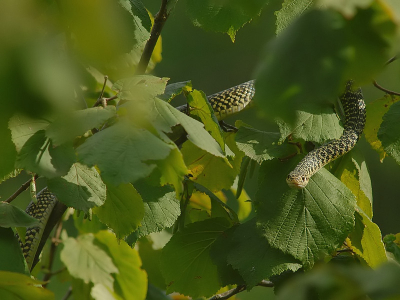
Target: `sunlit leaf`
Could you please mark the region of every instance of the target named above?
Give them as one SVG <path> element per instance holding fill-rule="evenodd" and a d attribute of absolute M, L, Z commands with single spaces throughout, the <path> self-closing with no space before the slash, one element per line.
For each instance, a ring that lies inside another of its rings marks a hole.
<path fill-rule="evenodd" d="M 13 300 L 54 300 L 55 298 L 54 293 L 47 289 L 40 287 L 41 282 L 31 278 L 31 277 L 22 274 L 4 271 L 0 271 L 0 295 L 2 299 Z"/>
<path fill-rule="evenodd" d="M 355 227 L 352 233 L 350 233 L 349 238 L 351 242 L 350 248 L 358 255 L 362 257 L 367 263 L 367 264 L 373 268 L 375 268 L 387 261 L 385 249 L 382 239 L 381 233 L 379 228 L 361 209 L 357 209 L 355 216 Z"/>
<path fill-rule="evenodd" d="M 400 98 L 400 97 L 392 95 L 385 95 L 384 97 L 376 100 L 367 104 L 366 108 L 367 112 L 366 125 L 365 123 L 364 134 L 366 139 L 370 144 L 372 148 L 378 152 L 382 162 L 386 155 L 385 149 L 384 151 L 381 141 L 378 138 L 378 131 L 382 123 L 382 118 L 387 112 L 393 103 L 397 102 Z"/>
<path fill-rule="evenodd" d="M 86 212 L 91 208 L 102 205 L 106 199 L 106 188 L 95 168 L 90 168 L 79 163 L 75 163 L 67 175 L 59 178 L 55 178 L 48 180 L 48 188 L 56 195 L 59 200 L 68 206 L 85 211 Z"/>
<path fill-rule="evenodd" d="M 397 102 L 390 106 L 390 107 L 386 114 L 383 116 L 383 120 L 381 126 L 379 130 L 378 135 L 379 140 L 381 140 L 383 148 L 386 152 L 386 153 L 394 158 L 399 165 L 400 163 L 400 126 L 399 128 L 398 123 L 400 116 L 400 102 Z"/>
<path fill-rule="evenodd" d="M 100 231 L 95 236 L 96 240 L 105 246 L 105 250 L 119 271 L 115 274 L 114 289 L 115 293 L 122 299 L 144 299 L 147 291 L 147 274 L 141 267 L 142 263 L 137 251 L 128 246 L 125 241 L 118 241 L 113 234 L 108 231 Z"/>
<path fill-rule="evenodd" d="M 62 261 L 68 269 L 69 273 L 74 277 L 82 279 L 85 282 L 99 283 L 111 288 L 113 287 L 114 279 L 111 274 L 119 272 L 109 255 L 98 246 L 94 244 L 95 237 L 91 234 L 80 235 L 77 238 L 67 237 L 65 233 L 62 238 L 64 247 L 61 252 L 60 257 Z"/>
<path fill-rule="evenodd" d="M 282 7 L 279 11 L 275 12 L 276 18 L 276 31 L 277 35 L 279 34 L 298 17 L 305 11 L 313 4 L 314 0 L 286 0 L 282 3 Z"/>

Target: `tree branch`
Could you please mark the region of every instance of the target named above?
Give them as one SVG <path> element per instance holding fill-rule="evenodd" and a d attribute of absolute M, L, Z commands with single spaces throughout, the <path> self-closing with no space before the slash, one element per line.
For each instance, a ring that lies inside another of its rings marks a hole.
<path fill-rule="evenodd" d="M 6 200 L 3 202 L 11 203 L 15 198 L 29 187 L 32 180 L 33 179 L 29 179 L 28 181 L 21 185 L 21 187 L 12 195 Z M 38 175 L 36 175 L 34 176 L 35 180 L 38 178 Z"/>
<path fill-rule="evenodd" d="M 152 28 L 150 37 L 146 44 L 136 70 L 136 75 L 144 74 L 145 73 L 155 46 L 160 35 L 164 25 L 169 15 L 167 11 L 167 5 L 170 0 L 163 0 L 159 11 L 156 15 L 154 19 L 154 24 Z"/>
<path fill-rule="evenodd" d="M 387 94 L 400 96 L 400 93 L 399 93 L 386 89 L 378 84 L 374 79 L 373 84 L 374 86 L 379 89 L 387 93 Z"/>
<path fill-rule="evenodd" d="M 209 298 L 209 300 L 224 300 L 228 299 L 233 296 L 245 290 L 246 289 L 246 285 L 240 285 L 232 289 L 222 293 L 214 295 L 213 297 Z M 257 284 L 257 286 L 268 287 L 274 287 L 274 286 L 273 282 L 266 280 L 262 280 L 261 282 Z"/>
<path fill-rule="evenodd" d="M 54 260 L 55 254 L 55 252 L 59 243 L 58 241 L 59 241 L 63 223 L 61 219 L 60 219 L 58 223 L 57 228 L 54 234 L 51 245 L 49 257 L 49 264 L 47 270 L 48 268 L 49 272 L 45 274 L 44 278 L 42 279 L 47 283 L 43 284 L 43 287 L 46 287 L 50 278 L 57 273 L 51 272 Z"/>

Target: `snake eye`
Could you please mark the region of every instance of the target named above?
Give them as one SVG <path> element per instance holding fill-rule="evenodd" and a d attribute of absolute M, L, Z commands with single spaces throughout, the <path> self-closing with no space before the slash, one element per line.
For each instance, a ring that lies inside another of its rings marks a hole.
<path fill-rule="evenodd" d="M 301 177 L 303 182 L 305 182 L 306 181 L 306 177 L 304 176 Z"/>

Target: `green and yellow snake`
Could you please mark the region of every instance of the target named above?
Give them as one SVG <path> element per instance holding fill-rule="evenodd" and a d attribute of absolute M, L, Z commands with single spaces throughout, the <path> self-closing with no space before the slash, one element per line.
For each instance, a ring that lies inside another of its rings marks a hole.
<path fill-rule="evenodd" d="M 351 150 L 355 145 L 359 139 L 363 131 L 366 118 L 366 111 L 362 93 L 360 88 L 353 90 L 353 81 L 348 81 L 346 85 L 345 91 L 340 97 L 341 103 L 343 107 L 345 116 L 344 127 L 344 131 L 339 139 L 335 139 L 315 149 L 307 154 L 287 177 L 287 182 L 290 187 L 297 188 L 304 188 L 307 184 L 311 176 L 328 163 Z M 28 214 L 37 218 L 40 220 L 40 226 L 27 229 L 25 241 L 21 246 L 29 267 L 32 269 L 37 262 L 40 248 L 39 243 L 43 244 L 55 223 L 51 227 L 47 223 L 59 203 L 58 216 L 66 210 L 65 206 L 57 201 L 55 196 L 45 188 L 37 196 L 37 203 L 31 203 L 26 210 Z M 250 105 L 255 93 L 254 79 L 236 86 L 207 97 L 212 107 L 218 120 L 222 120 L 229 116 L 242 110 Z M 185 105 L 176 108 L 182 112 L 186 112 L 187 106 Z"/>

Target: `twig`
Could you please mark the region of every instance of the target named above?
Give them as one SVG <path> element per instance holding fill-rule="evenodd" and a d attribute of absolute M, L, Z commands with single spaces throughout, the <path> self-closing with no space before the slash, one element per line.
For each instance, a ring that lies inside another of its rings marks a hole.
<path fill-rule="evenodd" d="M 224 300 L 228 299 L 234 295 L 235 295 L 245 290 L 246 289 L 246 285 L 240 285 L 232 289 L 222 293 L 214 295 L 213 297 L 209 298 L 209 300 Z M 261 282 L 257 284 L 257 286 L 268 287 L 274 287 L 274 286 L 273 282 L 266 280 L 262 280 Z"/>
<path fill-rule="evenodd" d="M 58 223 L 57 227 L 52 240 L 49 257 L 49 264 L 47 270 L 48 268 L 49 272 L 45 274 L 44 278 L 42 279 L 47 283 L 43 284 L 43 287 L 46 287 L 50 278 L 57 273 L 51 271 L 53 265 L 55 254 L 56 249 L 58 245 L 63 223 L 61 219 L 60 219 Z"/>
<path fill-rule="evenodd" d="M 384 88 L 377 83 L 375 79 L 373 82 L 373 84 L 374 86 L 379 89 L 387 93 L 387 94 L 400 96 L 400 93 L 399 93 L 392 91 L 389 90 Z"/>
<path fill-rule="evenodd" d="M 385 65 L 387 65 L 395 61 L 396 59 L 397 61 L 397 56 L 395 56 L 393 57 L 387 61 Z"/>
<path fill-rule="evenodd" d="M 32 178 L 28 180 L 28 181 L 21 185 L 21 187 L 12 195 L 6 200 L 5 201 L 5 202 L 10 203 L 20 194 L 24 191 L 29 187 L 32 180 Z M 38 177 L 38 175 L 35 175 L 34 177 L 35 181 Z"/>
<path fill-rule="evenodd" d="M 266 280 L 262 280 L 261 282 L 257 284 L 257 286 L 268 287 L 274 287 L 274 283 L 270 281 Z"/>
<path fill-rule="evenodd" d="M 244 285 L 237 286 L 237 287 L 222 293 L 214 295 L 214 296 L 209 299 L 210 300 L 221 300 L 228 299 L 234 295 L 235 295 L 245 290 L 246 288 L 246 286 Z"/>
<path fill-rule="evenodd" d="M 67 292 L 63 298 L 62 299 L 62 300 L 66 300 L 71 296 L 72 292 L 72 287 L 70 286 L 67 291 Z"/>
<path fill-rule="evenodd" d="M 169 15 L 167 9 L 168 0 L 162 0 L 162 3 L 159 12 L 155 15 L 154 20 L 154 24 L 152 28 L 150 37 L 146 44 L 136 70 L 136 75 L 144 74 L 145 73 L 155 46 L 160 35 L 163 27 Z"/>

